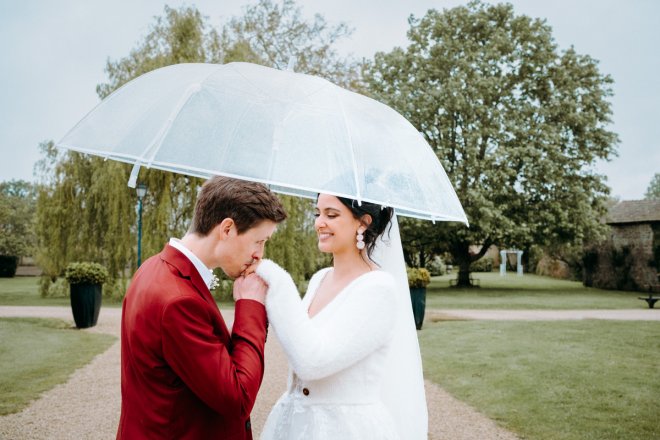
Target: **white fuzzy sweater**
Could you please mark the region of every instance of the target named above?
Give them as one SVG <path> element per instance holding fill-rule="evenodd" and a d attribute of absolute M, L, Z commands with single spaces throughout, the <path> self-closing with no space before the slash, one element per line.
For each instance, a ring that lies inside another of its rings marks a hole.
<path fill-rule="evenodd" d="M 353 439 L 364 438 L 397 439 L 390 416 L 381 401 L 379 383 L 392 335 L 395 301 L 394 281 L 390 274 L 380 271 L 372 271 L 357 278 L 347 286 L 326 306 L 311 319 L 308 315 L 308 308 L 319 284 L 329 269 L 323 269 L 312 277 L 305 298 L 301 300 L 295 285 L 288 273 L 271 261 L 263 260 L 256 271 L 269 285 L 266 306 L 269 320 L 288 358 L 291 367 L 288 389 L 273 409 L 264 428 L 262 439 Z"/>

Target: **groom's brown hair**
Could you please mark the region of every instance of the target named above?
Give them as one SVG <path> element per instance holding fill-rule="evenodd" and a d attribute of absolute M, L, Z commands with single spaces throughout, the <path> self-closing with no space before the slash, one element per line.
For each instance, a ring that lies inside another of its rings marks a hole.
<path fill-rule="evenodd" d="M 200 189 L 196 203 L 190 232 L 205 236 L 217 225 L 227 218 L 232 218 L 239 234 L 255 226 L 262 221 L 269 220 L 278 223 L 286 219 L 287 215 L 278 197 L 263 184 L 220 176 L 216 176 L 206 181 Z"/>

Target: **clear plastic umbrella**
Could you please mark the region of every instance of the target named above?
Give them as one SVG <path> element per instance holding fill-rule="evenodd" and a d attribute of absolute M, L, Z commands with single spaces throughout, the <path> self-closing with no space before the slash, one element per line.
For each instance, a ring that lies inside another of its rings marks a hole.
<path fill-rule="evenodd" d="M 135 164 L 129 185 L 134 184 L 140 167 L 144 166 L 206 178 L 217 174 L 266 183 L 275 191 L 314 198 L 319 193 L 328 193 L 394 207 L 399 215 L 435 220 L 467 222 L 463 209 L 441 164 L 424 138 L 405 118 L 389 107 L 365 96 L 351 92 L 318 77 L 246 63 L 223 64 L 178 64 L 152 71 L 129 82 L 106 98 L 76 125 L 57 145 L 64 148 Z"/>

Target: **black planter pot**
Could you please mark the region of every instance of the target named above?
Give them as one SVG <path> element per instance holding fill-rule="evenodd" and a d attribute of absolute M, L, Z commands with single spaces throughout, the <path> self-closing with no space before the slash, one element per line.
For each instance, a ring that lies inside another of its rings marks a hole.
<path fill-rule="evenodd" d="M 10 277 L 8 278 L 14 277 L 17 269 L 19 258 L 16 256 L 0 255 L 0 277 Z"/>
<path fill-rule="evenodd" d="M 77 328 L 86 328 L 96 326 L 102 302 L 102 286 L 99 284 L 72 284 L 70 287 L 70 299 L 74 320 Z"/>
<path fill-rule="evenodd" d="M 419 331 L 422 327 L 425 311 L 426 289 L 425 287 L 423 288 L 410 288 L 410 292 L 413 312 L 416 328 Z"/>

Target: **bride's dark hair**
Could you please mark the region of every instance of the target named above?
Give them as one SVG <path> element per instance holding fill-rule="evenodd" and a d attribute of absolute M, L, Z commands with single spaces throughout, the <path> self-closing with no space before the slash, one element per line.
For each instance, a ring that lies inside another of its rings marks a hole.
<path fill-rule="evenodd" d="M 363 201 L 360 205 L 356 200 L 341 197 L 337 197 L 341 203 L 347 207 L 352 213 L 355 219 L 360 219 L 366 214 L 371 215 L 372 221 L 363 234 L 364 238 L 365 248 L 370 258 L 376 244 L 376 240 L 384 233 L 388 225 L 391 225 L 391 221 L 394 209 Z"/>

